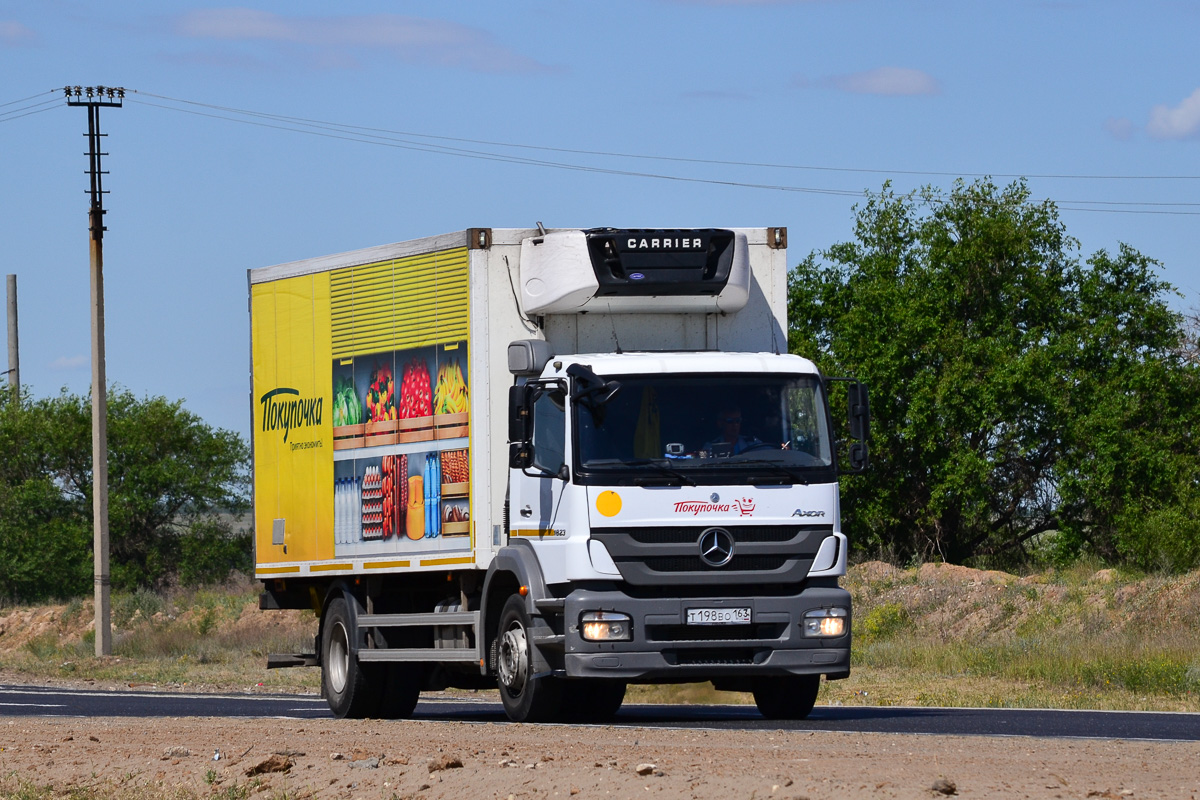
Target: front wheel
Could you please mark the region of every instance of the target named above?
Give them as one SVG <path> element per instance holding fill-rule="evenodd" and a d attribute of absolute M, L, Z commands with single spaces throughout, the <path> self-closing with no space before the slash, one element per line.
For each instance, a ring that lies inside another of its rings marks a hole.
<path fill-rule="evenodd" d="M 499 693 L 506 713 L 512 721 L 523 722 L 549 721 L 557 715 L 561 700 L 561 684 L 552 677 L 534 675 L 532 669 L 532 643 L 530 619 L 523 597 L 514 594 L 506 602 L 501 613 L 496 643 L 496 664 Z"/>
<path fill-rule="evenodd" d="M 597 723 L 609 721 L 616 715 L 622 704 L 626 693 L 626 683 L 622 681 L 589 679 L 564 682 L 562 689 L 563 693 L 561 715 L 563 720 L 569 722 Z"/>
<path fill-rule="evenodd" d="M 820 687 L 820 675 L 806 675 L 800 676 L 761 677 L 754 680 L 753 693 L 755 704 L 764 717 L 773 720 L 798 720 L 807 718 L 814 706 Z"/>

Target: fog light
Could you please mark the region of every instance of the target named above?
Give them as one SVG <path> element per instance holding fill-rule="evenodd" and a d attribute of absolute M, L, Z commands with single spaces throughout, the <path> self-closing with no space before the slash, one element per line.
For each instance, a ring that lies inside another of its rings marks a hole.
<path fill-rule="evenodd" d="M 846 624 L 849 611 L 843 608 L 813 609 L 805 613 L 802 625 L 804 637 L 836 637 L 844 635 L 847 630 Z"/>
<path fill-rule="evenodd" d="M 590 641 L 626 641 L 631 640 L 632 629 L 631 618 L 627 615 L 614 612 L 595 611 L 582 614 L 580 630 L 583 638 Z"/>

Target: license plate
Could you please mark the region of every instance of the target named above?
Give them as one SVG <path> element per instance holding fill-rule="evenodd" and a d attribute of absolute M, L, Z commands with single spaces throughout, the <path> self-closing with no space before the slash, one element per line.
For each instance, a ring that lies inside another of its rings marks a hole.
<path fill-rule="evenodd" d="M 735 625 L 751 623 L 751 608 L 747 607 L 737 608 L 692 608 L 687 610 L 686 623 L 690 625 Z"/>

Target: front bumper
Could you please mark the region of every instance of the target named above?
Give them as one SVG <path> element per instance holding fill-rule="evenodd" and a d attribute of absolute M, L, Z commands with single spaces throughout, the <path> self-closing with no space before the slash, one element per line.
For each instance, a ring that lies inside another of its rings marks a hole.
<path fill-rule="evenodd" d="M 806 610 L 835 607 L 851 608 L 850 594 L 841 588 L 810 588 L 788 597 L 763 596 L 704 598 L 634 598 L 620 591 L 575 590 L 564 599 L 564 668 L 567 677 L 605 678 L 641 682 L 697 681 L 718 678 L 823 674 L 832 679 L 848 677 L 850 668 L 850 619 L 844 636 L 832 638 L 804 638 L 801 625 Z M 583 613 L 599 610 L 628 614 L 632 621 L 632 641 L 594 642 L 582 639 L 579 621 Z M 751 608 L 750 625 L 686 625 L 688 608 Z"/>

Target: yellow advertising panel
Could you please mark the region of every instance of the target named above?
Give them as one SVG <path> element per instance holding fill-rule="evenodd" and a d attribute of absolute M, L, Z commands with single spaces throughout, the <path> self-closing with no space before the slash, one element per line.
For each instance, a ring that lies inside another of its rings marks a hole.
<path fill-rule="evenodd" d="M 260 574 L 269 564 L 370 558 L 378 568 L 417 564 L 407 558 L 468 552 L 472 549 L 469 464 L 468 255 L 465 247 L 252 285 L 252 319 L 255 414 L 254 429 L 256 542 Z"/>
<path fill-rule="evenodd" d="M 333 558 L 332 542 L 319 534 L 331 528 L 333 511 L 328 488 L 332 480 L 332 420 L 329 408 L 331 377 L 326 366 L 332 357 L 329 327 L 329 274 L 316 274 L 252 286 L 253 375 L 256 548 L 259 563 L 288 562 Z"/>

